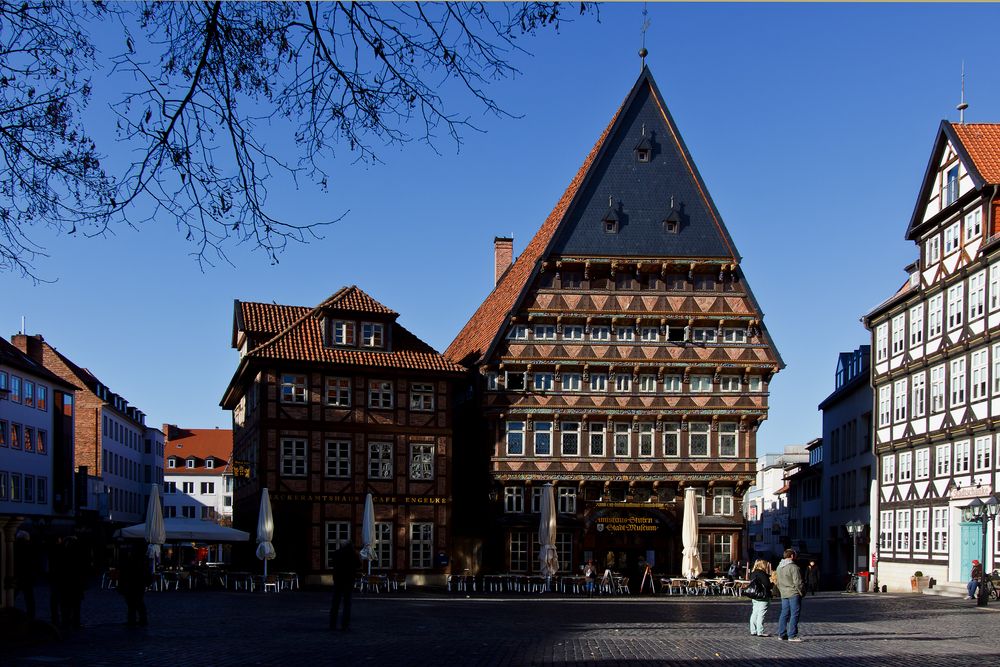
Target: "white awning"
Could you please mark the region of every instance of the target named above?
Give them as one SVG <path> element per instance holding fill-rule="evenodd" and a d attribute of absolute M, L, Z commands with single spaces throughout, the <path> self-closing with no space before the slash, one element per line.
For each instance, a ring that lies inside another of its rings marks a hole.
<path fill-rule="evenodd" d="M 208 543 L 249 541 L 249 533 L 219 525 L 211 521 L 185 518 L 165 518 L 164 523 L 167 542 L 178 541 L 208 542 Z M 123 528 L 117 532 L 116 536 L 135 539 L 145 539 L 146 523 L 142 523 Z"/>

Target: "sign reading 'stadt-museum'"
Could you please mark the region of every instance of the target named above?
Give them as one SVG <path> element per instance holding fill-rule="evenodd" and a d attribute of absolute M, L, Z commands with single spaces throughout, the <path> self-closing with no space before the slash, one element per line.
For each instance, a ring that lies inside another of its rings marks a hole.
<path fill-rule="evenodd" d="M 619 517 L 603 516 L 595 519 L 596 529 L 599 532 L 607 532 L 611 533 L 624 532 L 633 533 L 650 532 L 654 532 L 658 530 L 659 524 L 653 517 L 639 516 L 627 516 Z"/>

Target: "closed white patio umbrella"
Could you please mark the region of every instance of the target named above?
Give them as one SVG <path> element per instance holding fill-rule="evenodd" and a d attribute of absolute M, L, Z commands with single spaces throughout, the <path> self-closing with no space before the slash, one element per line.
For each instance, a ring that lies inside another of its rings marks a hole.
<path fill-rule="evenodd" d="M 152 484 L 147 507 L 144 536 L 148 544 L 147 557 L 152 560 L 152 566 L 155 570 L 156 562 L 160 560 L 161 546 L 166 542 L 166 533 L 160 500 L 159 484 Z"/>
<path fill-rule="evenodd" d="M 555 544 L 557 531 L 557 519 L 553 483 L 545 483 L 541 496 L 540 519 L 538 534 L 540 549 L 538 558 L 540 573 L 548 579 L 554 576 L 559 570 L 558 556 Z"/>
<path fill-rule="evenodd" d="M 258 545 L 255 556 L 264 561 L 264 576 L 267 577 L 267 561 L 276 557 L 276 553 L 271 542 L 273 538 L 274 524 L 268 490 L 265 486 L 262 490 L 260 507 L 257 528 L 257 541 Z"/>
<path fill-rule="evenodd" d="M 372 493 L 368 493 L 366 496 L 363 514 L 362 529 L 362 547 L 360 551 L 360 557 L 368 561 L 368 574 L 371 575 L 372 561 L 377 558 L 374 548 L 374 527 L 375 523 L 373 501 Z"/>
<path fill-rule="evenodd" d="M 684 511 L 682 529 L 682 542 L 683 546 L 682 557 L 682 574 L 688 578 L 696 578 L 701 572 L 701 562 L 698 550 L 698 524 L 695 489 L 691 487 L 685 488 Z"/>

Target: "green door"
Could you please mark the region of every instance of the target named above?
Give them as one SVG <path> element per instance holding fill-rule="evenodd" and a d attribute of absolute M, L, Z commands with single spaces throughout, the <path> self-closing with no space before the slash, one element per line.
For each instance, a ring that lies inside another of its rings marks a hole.
<path fill-rule="evenodd" d="M 972 560 L 977 560 L 982 558 L 982 529 L 979 523 L 963 523 L 960 523 L 961 532 L 960 567 L 960 575 L 959 580 L 964 581 L 968 581 L 970 577 L 972 565 Z"/>

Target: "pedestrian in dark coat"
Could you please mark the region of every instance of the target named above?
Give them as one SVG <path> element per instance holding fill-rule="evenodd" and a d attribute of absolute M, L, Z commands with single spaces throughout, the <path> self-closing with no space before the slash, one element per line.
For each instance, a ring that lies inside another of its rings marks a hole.
<path fill-rule="evenodd" d="M 348 541 L 333 554 L 333 562 L 334 589 L 330 613 L 329 626 L 331 630 L 336 630 L 338 611 L 342 601 L 343 603 L 343 613 L 341 617 L 341 627 L 344 631 L 349 629 L 351 612 L 351 598 L 356 574 L 362 563 L 352 542 Z"/>
<path fill-rule="evenodd" d="M 76 536 L 69 536 L 63 542 L 57 553 L 54 578 L 60 591 L 60 604 L 63 626 L 69 629 L 78 629 L 80 625 L 80 610 L 83 598 L 88 565 L 82 546 Z"/>
<path fill-rule="evenodd" d="M 146 555 L 143 545 L 135 544 L 125 554 L 120 569 L 118 591 L 125 599 L 127 607 L 127 623 L 130 628 L 136 625 L 146 626 L 148 622 L 147 611 L 144 600 L 145 591 L 151 581 L 151 564 Z"/>
<path fill-rule="evenodd" d="M 805 580 L 806 588 L 806 593 L 811 593 L 815 595 L 819 587 L 819 570 L 815 561 L 810 561 L 807 568 Z"/>
<path fill-rule="evenodd" d="M 34 590 L 38 565 L 38 558 L 30 538 L 30 534 L 20 529 L 16 534 L 14 544 L 14 566 L 15 600 L 18 595 L 23 595 L 28 618 L 34 620 L 36 611 Z"/>

